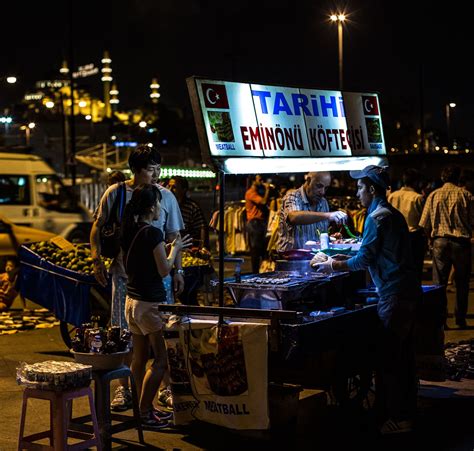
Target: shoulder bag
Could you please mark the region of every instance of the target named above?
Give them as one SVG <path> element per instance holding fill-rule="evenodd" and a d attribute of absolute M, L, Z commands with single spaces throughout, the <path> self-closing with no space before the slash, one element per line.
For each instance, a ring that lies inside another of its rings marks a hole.
<path fill-rule="evenodd" d="M 125 182 L 121 182 L 117 190 L 117 195 L 110 211 L 110 213 L 106 222 L 100 230 L 100 237 L 101 255 L 110 258 L 114 258 L 119 254 L 120 248 L 120 228 L 125 207 L 126 201 L 126 187 Z"/>

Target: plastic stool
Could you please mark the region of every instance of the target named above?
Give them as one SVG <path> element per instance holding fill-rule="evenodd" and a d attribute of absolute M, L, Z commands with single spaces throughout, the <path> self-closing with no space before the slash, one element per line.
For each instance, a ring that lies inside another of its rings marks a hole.
<path fill-rule="evenodd" d="M 98 420 L 98 424 L 102 445 L 104 449 L 110 449 L 113 434 L 131 429 L 137 429 L 140 443 L 145 444 L 142 429 L 135 383 L 130 368 L 124 364 L 121 367 L 111 370 L 93 370 L 92 373 L 95 385 L 94 391 L 95 399 L 95 408 Z M 133 416 L 126 415 L 115 413 L 110 411 L 110 384 L 113 379 L 129 378 L 132 392 Z M 87 416 L 75 419 L 75 423 L 72 427 L 83 426 L 76 423 L 83 423 L 91 420 L 88 414 Z M 112 421 L 119 423 L 112 425 Z"/>
<path fill-rule="evenodd" d="M 92 397 L 92 391 L 90 387 L 85 387 L 76 389 L 64 391 L 41 390 L 37 389 L 26 388 L 23 394 L 23 400 L 20 427 L 18 450 L 28 449 L 49 450 L 83 450 L 95 445 L 99 451 L 101 447 L 98 424 Z M 27 402 L 29 398 L 41 399 L 50 401 L 50 430 L 34 434 L 24 437 L 24 431 L 26 418 Z M 91 432 L 77 431 L 69 428 L 70 415 L 69 412 L 72 412 L 72 400 L 83 396 L 87 396 L 89 400 L 89 406 L 91 411 L 90 420 L 92 421 Z M 82 442 L 71 445 L 67 445 L 68 437 L 82 439 Z M 50 445 L 45 445 L 33 443 L 44 438 L 49 438 Z"/>

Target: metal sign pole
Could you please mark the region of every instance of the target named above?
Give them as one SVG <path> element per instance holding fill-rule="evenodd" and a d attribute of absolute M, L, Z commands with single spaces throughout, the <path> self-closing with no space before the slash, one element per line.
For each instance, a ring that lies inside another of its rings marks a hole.
<path fill-rule="evenodd" d="M 221 170 L 219 170 L 219 237 L 219 307 L 224 307 L 224 217 L 225 183 L 225 173 Z M 220 314 L 219 322 L 222 322 L 223 319 Z"/>

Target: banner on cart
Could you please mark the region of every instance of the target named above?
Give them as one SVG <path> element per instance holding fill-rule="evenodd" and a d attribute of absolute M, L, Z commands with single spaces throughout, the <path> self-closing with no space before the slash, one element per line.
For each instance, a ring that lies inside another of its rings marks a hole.
<path fill-rule="evenodd" d="M 165 332 L 173 398 L 174 416 L 175 424 L 185 424 L 195 419 L 234 429 L 269 429 L 268 400 L 267 355 L 268 351 L 267 336 L 267 326 L 263 324 L 245 323 L 236 323 L 220 325 L 210 321 L 187 321 L 176 323 Z"/>
<path fill-rule="evenodd" d="M 199 117 L 197 122 L 201 138 L 206 137 L 211 157 L 286 157 L 374 156 L 386 154 L 379 100 L 377 93 L 360 93 L 298 88 L 191 78 L 188 82 L 195 115 Z"/>

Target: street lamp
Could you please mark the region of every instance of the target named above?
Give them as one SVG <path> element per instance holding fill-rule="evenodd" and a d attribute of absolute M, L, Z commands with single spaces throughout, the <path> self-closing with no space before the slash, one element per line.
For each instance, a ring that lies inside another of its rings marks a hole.
<path fill-rule="evenodd" d="M 446 115 L 447 135 L 447 146 L 449 150 L 449 148 L 451 144 L 450 135 L 450 109 L 456 107 L 456 103 L 451 102 L 447 104 L 446 105 Z"/>
<path fill-rule="evenodd" d="M 346 19 L 346 15 L 343 13 L 334 14 L 330 15 L 330 20 L 333 22 L 337 22 L 338 26 L 338 47 L 339 69 L 339 90 L 343 90 L 343 23 Z"/>
<path fill-rule="evenodd" d="M 6 79 L 7 83 L 11 84 L 15 84 L 17 82 L 17 78 L 14 76 L 8 76 Z"/>

